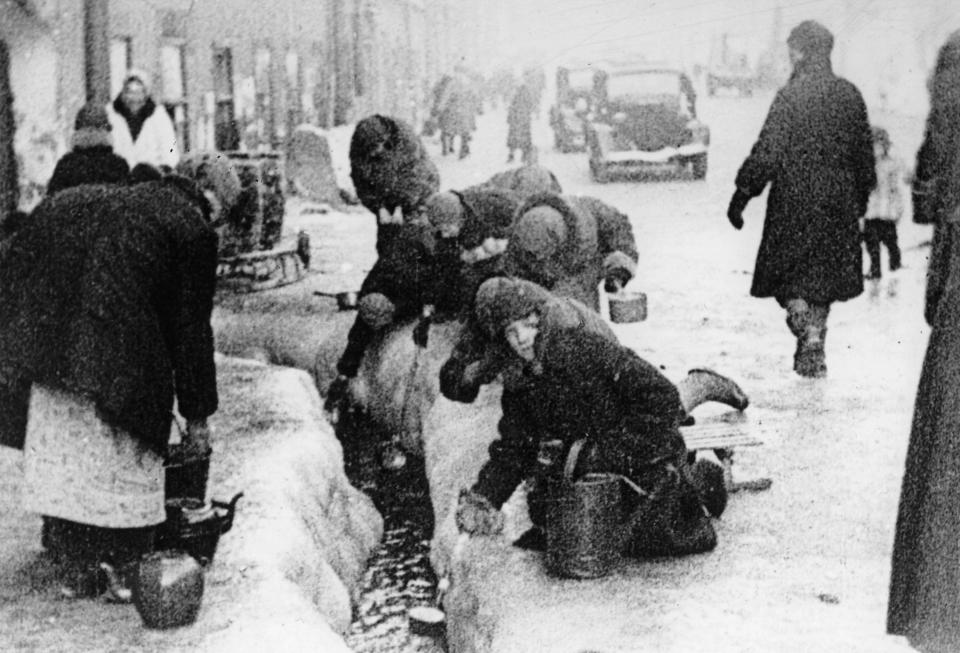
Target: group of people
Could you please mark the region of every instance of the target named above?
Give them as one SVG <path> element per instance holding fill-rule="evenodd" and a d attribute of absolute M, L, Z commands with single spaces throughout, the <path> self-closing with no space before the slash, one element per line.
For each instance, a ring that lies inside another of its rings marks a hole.
<path fill-rule="evenodd" d="M 533 163 L 499 173 L 482 183 L 465 189 L 441 191 L 437 172 L 414 131 L 398 119 L 375 114 L 358 122 L 351 143 L 351 175 L 363 205 L 377 218 L 377 261 L 360 288 L 357 314 L 334 380 L 326 391 L 326 409 L 336 416 L 350 405 L 350 388 L 364 354 L 377 335 L 400 324 L 414 324 L 414 343 L 426 348 L 431 323 L 453 320 L 461 322 L 460 336 L 440 373 L 440 391 L 451 400 L 472 403 L 482 385 L 501 379 L 504 387 L 499 433 L 476 483 L 462 494 L 457 523 L 465 531 L 483 535 L 497 529 L 499 508 L 525 478 L 532 477 L 536 487 L 528 502 L 535 527 L 516 544 L 543 548 L 546 493 L 575 442 L 583 438 L 577 474 L 607 470 L 626 475 L 646 490 L 649 498 L 636 504 L 633 517 L 625 522 L 631 551 L 647 555 L 673 555 L 710 550 L 717 542 L 710 519 L 720 514 L 727 500 L 720 467 L 707 462 L 694 465 L 677 428 L 698 404 L 716 399 L 744 409 L 748 398 L 734 382 L 710 370 L 694 370 L 677 385 L 619 341 L 601 317 L 599 288 L 618 293 L 636 274 L 637 248 L 628 216 L 594 197 L 566 195 L 553 173 Z M 540 448 L 549 440 L 558 450 L 557 465 L 548 468 L 538 463 Z"/>

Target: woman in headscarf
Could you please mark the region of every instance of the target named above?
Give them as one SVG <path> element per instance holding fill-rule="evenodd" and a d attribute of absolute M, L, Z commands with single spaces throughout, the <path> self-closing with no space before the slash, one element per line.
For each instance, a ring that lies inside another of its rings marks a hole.
<path fill-rule="evenodd" d="M 116 153 L 126 159 L 131 169 L 139 163 L 147 163 L 165 171 L 171 171 L 180 159 L 180 149 L 173 124 L 164 107 L 156 104 L 150 94 L 148 76 L 140 71 L 130 71 L 125 78 L 121 92 L 107 108 L 113 135 L 113 146 Z"/>
<path fill-rule="evenodd" d="M 930 105 L 924 141 L 917 155 L 914 189 L 914 212 L 917 222 L 934 223 L 934 237 L 927 278 L 925 319 L 932 328 L 918 389 L 899 506 L 893 553 L 887 628 L 890 634 L 906 636 L 912 646 L 925 653 L 950 653 L 960 650 L 960 602 L 956 599 L 960 582 L 960 452 L 957 447 L 960 430 L 960 290 L 960 31 L 953 32 L 941 49 L 929 83 Z"/>

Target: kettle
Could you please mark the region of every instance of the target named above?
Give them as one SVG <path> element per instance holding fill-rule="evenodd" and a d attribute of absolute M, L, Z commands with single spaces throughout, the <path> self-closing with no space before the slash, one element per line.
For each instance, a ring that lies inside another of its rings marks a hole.
<path fill-rule="evenodd" d="M 242 492 L 236 494 L 228 503 L 215 500 L 208 502 L 191 497 L 167 499 L 166 504 L 167 519 L 158 530 L 158 547 L 185 551 L 193 556 L 204 565 L 212 562 L 220 536 L 231 529 L 237 502 L 243 496 Z"/>
<path fill-rule="evenodd" d="M 175 628 L 191 624 L 195 621 L 201 605 L 204 588 L 204 575 L 202 566 L 193 556 L 184 551 L 175 549 L 156 552 L 143 556 L 135 568 L 131 590 L 134 604 L 146 627 L 157 629 Z"/>

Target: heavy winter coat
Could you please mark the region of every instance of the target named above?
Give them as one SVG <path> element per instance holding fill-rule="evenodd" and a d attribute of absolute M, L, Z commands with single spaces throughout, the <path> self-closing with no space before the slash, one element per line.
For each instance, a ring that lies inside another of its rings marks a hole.
<path fill-rule="evenodd" d="M 216 278 L 217 238 L 204 219 L 195 196 L 163 180 L 130 186 L 83 186 L 66 190 L 44 200 L 33 212 L 30 221 L 14 235 L 0 267 L 0 414 L 4 415 L 0 440 L 7 446 L 22 446 L 30 383 L 39 383 L 92 398 L 108 423 L 124 429 L 162 453 L 167 443 L 175 393 L 180 414 L 189 420 L 207 417 L 218 408 L 213 342 L 210 320 Z"/>
<path fill-rule="evenodd" d="M 377 261 L 362 283 L 359 298 L 375 293 L 383 295 L 393 306 L 392 322 L 396 323 L 415 317 L 425 305 L 433 305 L 438 318 L 457 317 L 469 310 L 473 296 L 481 282 L 496 272 L 498 261 L 492 258 L 471 266 L 460 261 L 460 249 L 476 247 L 487 237 L 505 237 L 520 202 L 511 194 L 497 189 L 475 188 L 453 193 L 460 199 L 463 210 L 461 231 L 458 239 L 438 239 L 432 226 L 422 219 L 404 225 L 392 246 Z M 372 340 L 376 330 L 359 315 L 349 333 L 347 346 L 338 364 L 338 373 L 351 377 L 356 375 L 366 348 Z"/>
<path fill-rule="evenodd" d="M 126 183 L 130 169 L 126 161 L 115 153 L 110 145 L 103 144 L 87 147 L 76 146 L 58 161 L 47 187 L 47 194 L 52 195 L 62 190 L 83 184 L 114 183 Z"/>
<path fill-rule="evenodd" d="M 173 169 L 179 161 L 180 149 L 172 122 L 164 107 L 158 106 L 150 97 L 138 113 L 133 115 L 118 96 L 107 108 L 108 116 L 112 129 L 114 151 L 125 159 L 131 169 L 139 163 L 146 163 L 158 168 L 165 166 Z"/>
<path fill-rule="evenodd" d="M 918 153 L 916 184 L 927 185 L 937 194 L 933 199 L 934 238 L 927 279 L 925 318 L 932 328 L 919 385 L 905 467 L 894 542 L 887 627 L 890 634 L 906 636 L 914 647 L 925 652 L 950 652 L 960 650 L 960 604 L 956 599 L 956 589 L 960 584 L 960 481 L 957 471 L 960 461 L 957 435 L 960 431 L 960 286 L 960 32 L 954 32 L 942 50 L 931 84 L 931 109 L 927 122 L 925 139 Z"/>
<path fill-rule="evenodd" d="M 677 388 L 656 369 L 629 349 L 605 337 L 576 329 L 551 330 L 542 328 L 535 347 L 537 351 L 535 362 L 524 367 L 523 381 L 503 397 L 503 416 L 499 424 L 500 439 L 493 442 L 489 448 L 490 460 L 483 466 L 473 489 L 499 507 L 507 500 L 523 479 L 535 470 L 540 441 L 560 439 L 566 448 L 582 437 L 594 443 L 628 438 L 635 450 L 631 452 L 638 465 L 664 458 L 681 460 L 686 450 L 678 426 L 682 411 Z"/>
<path fill-rule="evenodd" d="M 625 282 L 632 278 L 636 269 L 637 251 L 629 219 L 617 210 L 595 198 L 542 194 L 531 197 L 520 209 L 504 258 L 503 270 L 506 275 L 528 279 L 542 285 L 558 295 L 574 298 L 595 310 L 599 310 L 599 282 L 613 273 Z M 537 251 L 537 238 L 528 238 L 529 230 L 537 227 L 523 215 L 535 207 L 550 207 L 562 214 L 566 233 L 560 247 L 554 252 Z"/>
<path fill-rule="evenodd" d="M 776 297 L 781 302 L 797 297 L 822 304 L 853 298 L 863 291 L 862 258 L 858 220 L 865 211 L 869 194 L 876 182 L 871 134 L 864 102 L 855 85 L 833 74 L 827 54 L 821 57 L 810 56 L 799 64 L 790 80 L 775 96 L 760 135 L 736 176 L 736 187 L 751 197 L 757 196 L 770 184 L 766 218 L 751 289 L 753 297 Z"/>
<path fill-rule="evenodd" d="M 410 125 L 396 118 L 380 115 L 371 115 L 358 122 L 351 138 L 349 153 L 352 180 L 358 197 L 363 205 L 377 217 L 383 208 L 391 215 L 399 207 L 405 217 L 414 214 L 431 195 L 439 190 L 440 181 L 439 174 L 420 139 Z M 378 218 L 377 251 L 381 256 L 400 231 L 399 224 L 381 225 Z"/>
<path fill-rule="evenodd" d="M 562 194 L 562 187 L 554 174 L 548 169 L 538 164 L 530 164 L 493 174 L 482 186 L 501 188 L 515 193 L 525 200 L 532 196 L 543 193 Z"/>

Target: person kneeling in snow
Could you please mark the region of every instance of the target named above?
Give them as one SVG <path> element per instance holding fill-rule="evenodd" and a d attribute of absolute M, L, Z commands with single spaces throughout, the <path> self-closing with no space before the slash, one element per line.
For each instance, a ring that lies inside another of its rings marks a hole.
<path fill-rule="evenodd" d="M 502 190 L 477 187 L 460 192 L 452 191 L 436 193 L 427 200 L 419 217 L 404 225 L 392 248 L 379 259 L 362 284 L 359 296 L 357 317 L 348 335 L 348 343 L 337 365 L 338 376 L 328 388 L 325 406 L 331 413 L 342 406 L 347 397 L 350 380 L 356 376 L 366 349 L 378 333 L 394 324 L 422 317 L 413 337 L 419 346 L 425 347 L 430 323 L 460 317 L 468 311 L 480 282 L 496 273 L 498 256 L 506 249 L 506 238 L 519 202 L 513 194 Z"/>
<path fill-rule="evenodd" d="M 642 488 L 647 495 L 634 506 L 629 550 L 636 555 L 679 555 L 713 550 L 717 540 L 709 516 L 719 516 L 727 501 L 720 466 L 702 461 L 690 466 L 687 449 L 677 427 L 692 406 L 685 402 L 702 401 L 705 397 L 674 385 L 658 369 L 619 343 L 602 320 L 580 302 L 554 296 L 531 282 L 497 278 L 486 281 L 478 292 L 474 309 L 480 328 L 506 344 L 515 359 L 514 372 L 504 384 L 500 438 L 489 446 L 490 459 L 484 464 L 472 489 L 462 491 L 456 517 L 460 531 L 487 535 L 503 526 L 498 510 L 526 477 L 535 476 L 534 488 L 527 497 L 533 528 L 515 543 L 520 547 L 543 548 L 548 479 L 562 475 L 563 461 L 576 439 L 587 439 L 574 474 L 609 472 L 625 475 Z M 549 448 L 556 463 L 545 467 L 538 459 Z"/>

